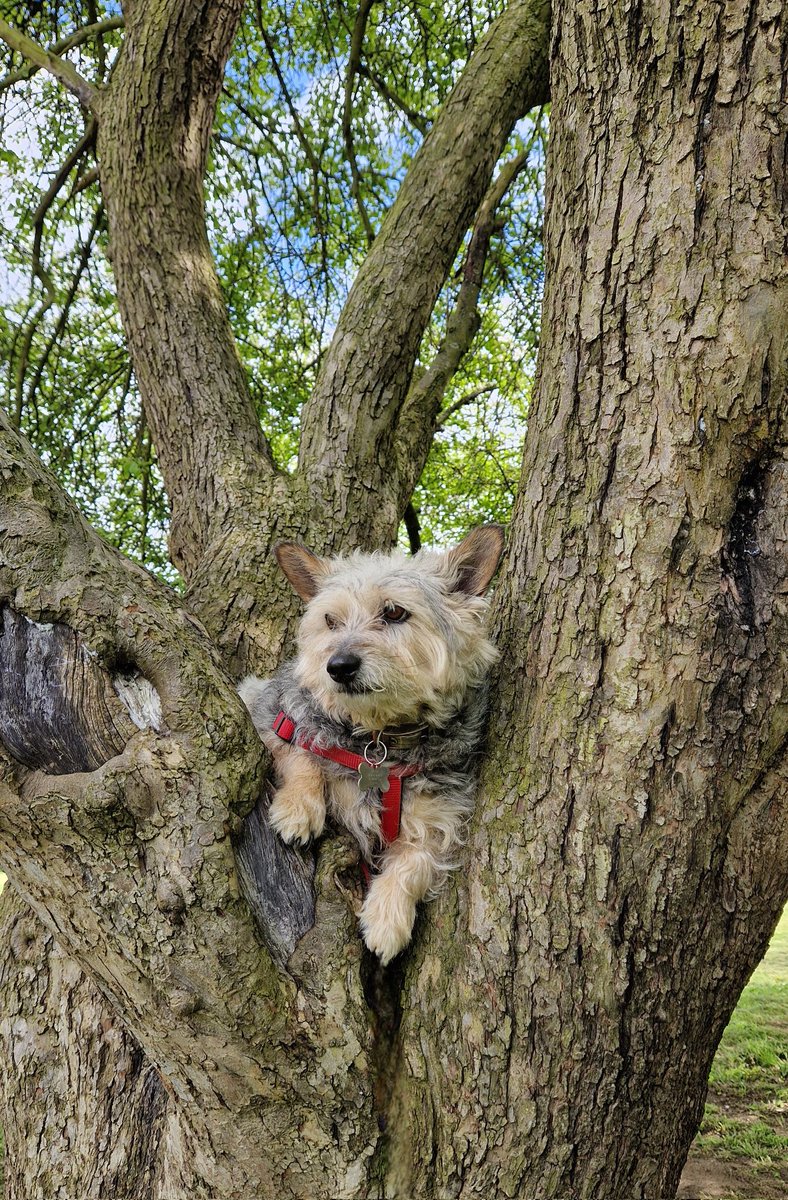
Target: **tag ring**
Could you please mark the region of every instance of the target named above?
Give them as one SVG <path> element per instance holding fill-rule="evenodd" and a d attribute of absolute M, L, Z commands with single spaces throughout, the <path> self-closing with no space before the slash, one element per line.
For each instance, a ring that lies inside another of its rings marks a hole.
<path fill-rule="evenodd" d="M 386 761 L 388 753 L 388 747 L 378 738 L 367 743 L 363 752 L 363 757 L 366 763 L 374 767 L 379 767 Z M 382 752 L 379 758 L 370 756 L 370 747 L 375 747 L 378 751 Z"/>

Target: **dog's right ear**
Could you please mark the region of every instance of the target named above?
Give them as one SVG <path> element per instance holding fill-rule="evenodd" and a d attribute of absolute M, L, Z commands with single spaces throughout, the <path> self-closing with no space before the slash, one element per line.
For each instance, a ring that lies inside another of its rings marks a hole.
<path fill-rule="evenodd" d="M 297 594 L 306 602 L 310 601 L 321 587 L 328 570 L 328 562 L 313 553 L 300 543 L 294 542 L 279 542 L 273 549 L 279 565 Z"/>

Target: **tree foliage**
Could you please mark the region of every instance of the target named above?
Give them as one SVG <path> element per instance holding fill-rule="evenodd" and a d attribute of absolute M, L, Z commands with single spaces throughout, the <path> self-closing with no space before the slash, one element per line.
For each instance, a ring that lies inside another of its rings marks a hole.
<path fill-rule="evenodd" d="M 215 121 L 206 184 L 206 217 L 210 241 L 249 385 L 277 464 L 288 470 L 297 452 L 300 416 L 352 281 L 421 140 L 485 27 L 501 5 L 362 4 L 357 10 L 308 2 L 264 5 L 248 4 L 228 67 Z M 1 85 L 3 147 L 1 191 L 4 312 L 0 329 L 3 405 L 98 528 L 123 551 L 173 581 L 166 546 L 169 507 L 118 316 L 95 153 L 95 124 L 59 83 L 7 50 Z M 542 273 L 541 208 L 546 118 L 520 122 L 503 159 L 524 158 L 497 209 L 478 304 L 480 327 L 447 385 L 434 449 L 414 497 L 425 540 L 451 538 L 475 519 L 506 519 L 511 505 L 536 350 Z M 9 19 L 41 44 L 56 47 L 89 79 L 104 80 L 112 69 L 124 31 L 117 4 L 8 4 Z M 467 238 L 423 340 L 416 376 L 435 359 L 460 292 L 468 244 Z"/>

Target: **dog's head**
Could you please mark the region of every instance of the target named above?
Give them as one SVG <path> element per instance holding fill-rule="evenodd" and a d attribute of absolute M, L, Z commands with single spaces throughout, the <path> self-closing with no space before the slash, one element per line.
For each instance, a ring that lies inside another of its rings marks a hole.
<path fill-rule="evenodd" d="M 284 542 L 274 548 L 279 563 L 295 590 L 307 604 L 299 631 L 296 676 L 327 714 L 369 731 L 420 720 L 439 728 L 461 706 L 468 689 L 479 684 L 498 654 L 484 631 L 485 595 L 503 550 L 503 530 L 496 524 L 476 528 L 457 547 L 445 553 L 422 551 L 411 558 L 399 553 L 356 554 L 330 559 L 320 558 L 298 543 Z"/>

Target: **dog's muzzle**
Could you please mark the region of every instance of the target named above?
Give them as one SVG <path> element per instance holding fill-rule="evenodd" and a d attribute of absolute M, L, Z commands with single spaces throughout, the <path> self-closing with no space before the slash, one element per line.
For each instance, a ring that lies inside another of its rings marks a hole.
<path fill-rule="evenodd" d="M 349 652 L 336 652 L 327 662 L 326 669 L 330 677 L 336 682 L 343 685 L 349 685 L 355 678 L 361 666 L 361 658 L 356 654 Z"/>

